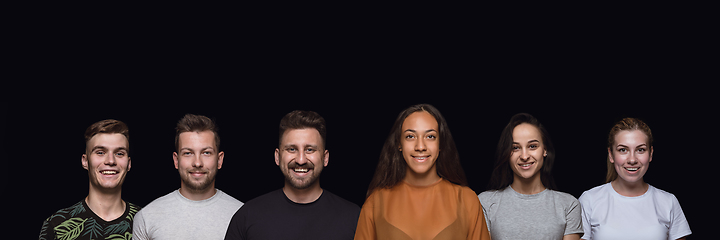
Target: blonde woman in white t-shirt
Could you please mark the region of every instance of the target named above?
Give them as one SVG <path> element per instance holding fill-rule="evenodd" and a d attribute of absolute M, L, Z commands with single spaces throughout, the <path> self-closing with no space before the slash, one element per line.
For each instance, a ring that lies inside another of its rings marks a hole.
<path fill-rule="evenodd" d="M 641 120 L 633 118 L 624 118 L 613 126 L 608 137 L 608 156 L 607 160 L 608 172 L 605 184 L 585 191 L 579 199 L 582 207 L 582 222 L 584 233 L 582 239 L 590 240 L 617 239 L 685 239 L 691 232 L 684 214 L 676 197 L 672 194 L 654 187 L 644 182 L 643 177 L 647 171 L 652 160 L 653 152 L 653 141 L 651 129 Z"/>

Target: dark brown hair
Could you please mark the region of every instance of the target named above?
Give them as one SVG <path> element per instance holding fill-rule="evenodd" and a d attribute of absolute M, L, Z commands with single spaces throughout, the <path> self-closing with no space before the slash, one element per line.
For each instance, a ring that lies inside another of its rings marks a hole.
<path fill-rule="evenodd" d="M 296 110 L 287 114 L 281 119 L 279 127 L 279 143 L 282 139 L 283 135 L 287 130 L 312 128 L 316 129 L 319 133 L 321 137 L 323 145 L 323 148 L 325 148 L 326 142 L 326 127 L 324 118 L 317 113 L 313 111 L 308 111 Z"/>
<path fill-rule="evenodd" d="M 214 121 L 207 117 L 202 115 L 186 114 L 183 118 L 179 120 L 176 127 L 175 146 L 176 151 L 179 151 L 179 134 L 186 132 L 195 132 L 212 131 L 214 134 L 214 136 L 216 151 L 220 152 L 220 138 L 218 134 L 218 128 L 214 122 Z"/>
<path fill-rule="evenodd" d="M 377 167 L 368 189 L 367 198 L 375 189 L 382 188 L 391 188 L 403 180 L 406 173 L 407 164 L 399 150 L 401 143 L 402 125 L 404 121 L 410 114 L 421 111 L 424 111 L 433 116 L 438 123 L 439 147 L 441 150 L 436 161 L 436 169 L 439 176 L 455 184 L 463 186 L 467 186 L 467 181 L 459 159 L 457 149 L 446 121 L 440 112 L 434 106 L 427 104 L 419 104 L 410 107 L 404 110 L 398 115 L 389 135 L 386 140 L 381 152 Z"/>
<path fill-rule="evenodd" d="M 124 135 L 129 144 L 129 130 L 126 124 L 118 120 L 110 119 L 105 119 L 107 120 L 102 120 L 95 123 L 88 127 L 85 132 L 84 136 L 86 144 L 92 137 L 98 134 L 103 133 L 118 133 Z M 129 155 L 129 148 L 128 153 Z"/>
<path fill-rule="evenodd" d="M 608 143 L 607 147 L 610 153 L 612 149 L 615 144 L 615 137 L 620 131 L 627 130 L 629 131 L 634 130 L 639 130 L 646 134 L 648 138 L 648 148 L 653 147 L 653 139 L 652 132 L 648 125 L 640 119 L 632 118 L 623 118 L 612 127 L 608 136 Z M 614 167 L 613 163 L 610 162 L 609 155 L 607 161 L 607 165 L 606 184 L 616 179 L 618 175 Z"/>
<path fill-rule="evenodd" d="M 551 173 L 554 162 L 555 154 L 555 150 L 549 134 L 545 128 L 536 118 L 529 114 L 525 113 L 519 113 L 511 117 L 510 121 L 505 127 L 502 132 L 497 146 L 495 155 L 496 159 L 491 177 L 488 185 L 488 189 L 495 190 L 501 190 L 513 183 L 514 175 L 509 163 L 512 153 L 513 139 L 512 134 L 515 127 L 523 123 L 527 123 L 536 127 L 539 131 L 541 135 L 543 145 L 547 154 L 544 159 L 540 172 L 541 176 L 541 181 L 545 188 L 552 190 L 556 189 L 555 183 Z"/>

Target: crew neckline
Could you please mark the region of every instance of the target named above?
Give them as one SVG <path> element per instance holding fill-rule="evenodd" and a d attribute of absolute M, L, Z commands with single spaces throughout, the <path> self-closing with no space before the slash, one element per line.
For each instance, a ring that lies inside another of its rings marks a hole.
<path fill-rule="evenodd" d="M 523 194 L 518 192 L 511 187 L 513 186 L 509 186 L 505 189 L 510 189 L 514 194 L 516 196 L 522 199 L 534 199 L 539 197 L 543 195 L 550 190 L 547 188 L 540 192 L 535 194 Z"/>

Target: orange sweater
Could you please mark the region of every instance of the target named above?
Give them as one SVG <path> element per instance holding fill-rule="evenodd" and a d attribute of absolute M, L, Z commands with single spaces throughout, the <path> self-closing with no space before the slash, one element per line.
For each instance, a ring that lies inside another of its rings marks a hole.
<path fill-rule="evenodd" d="M 472 189 L 454 184 L 444 179 L 440 179 L 439 181 L 428 186 L 419 187 L 402 182 L 391 188 L 375 190 L 366 200 L 361 211 L 354 239 L 391 239 L 395 240 L 410 239 L 416 240 L 427 239 L 478 239 L 489 240 L 490 237 L 479 199 Z"/>

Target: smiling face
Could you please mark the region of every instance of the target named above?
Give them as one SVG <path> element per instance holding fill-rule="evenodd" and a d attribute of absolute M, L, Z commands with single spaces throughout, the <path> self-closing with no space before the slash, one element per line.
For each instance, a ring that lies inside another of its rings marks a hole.
<path fill-rule="evenodd" d="M 215 179 L 217 172 L 222 166 L 224 155 L 222 151 L 218 152 L 214 134 L 211 130 L 199 132 L 184 132 L 179 134 L 178 139 L 178 152 L 173 153 L 174 164 L 179 173 L 181 180 L 181 188 L 196 192 L 206 191 L 214 187 Z"/>
<path fill-rule="evenodd" d="M 88 172 L 91 188 L 102 189 L 120 189 L 127 173 L 130 169 L 131 165 L 130 159 L 128 156 L 128 143 L 127 139 L 123 134 L 117 133 L 108 134 L 104 133 L 100 133 L 93 136 L 86 144 L 86 153 L 82 155 L 82 165 Z"/>
<path fill-rule="evenodd" d="M 406 176 L 417 175 L 425 175 L 431 173 L 437 175 L 435 162 L 440 151 L 439 147 L 438 130 L 438 123 L 434 117 L 427 112 L 423 111 L 419 111 L 409 115 L 404 121 L 402 125 L 401 144 L 401 149 L 403 157 L 408 167 Z"/>
<path fill-rule="evenodd" d="M 323 169 L 328 164 L 329 156 L 328 151 L 324 149 L 322 138 L 319 132 L 314 128 L 305 128 L 303 129 L 290 129 L 285 131 L 281 138 L 280 147 L 275 149 L 275 162 L 280 168 L 285 178 L 286 185 L 296 189 L 305 189 L 316 186 L 319 187 L 319 176 Z"/>
<path fill-rule="evenodd" d="M 511 158 L 509 162 L 510 166 L 514 173 L 515 178 L 531 179 L 532 178 L 540 178 L 540 170 L 543 166 L 544 158 L 547 154 L 542 141 L 542 136 L 537 127 L 527 123 L 522 123 L 515 127 L 512 133 L 513 141 Z"/>
<path fill-rule="evenodd" d="M 648 136 L 640 130 L 621 130 L 615 136 L 615 144 L 608 151 L 609 160 L 614 166 L 617 173 L 621 180 L 630 183 L 643 182 L 643 177 L 649 168 L 649 164 L 652 160 L 653 148 L 648 146 Z"/>

